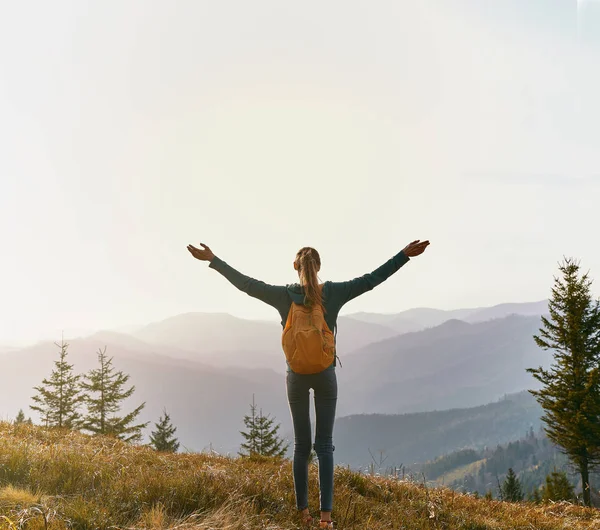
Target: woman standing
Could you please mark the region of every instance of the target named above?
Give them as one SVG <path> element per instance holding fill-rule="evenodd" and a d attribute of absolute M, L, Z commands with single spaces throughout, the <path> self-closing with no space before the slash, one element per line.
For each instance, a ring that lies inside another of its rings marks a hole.
<path fill-rule="evenodd" d="M 286 382 L 288 400 L 294 427 L 294 443 L 293 474 L 297 507 L 306 524 L 313 522 L 308 507 L 308 464 L 311 447 L 315 448 L 319 463 L 320 509 L 320 528 L 333 528 L 332 517 L 334 464 L 333 459 L 333 431 L 337 398 L 337 392 L 335 339 L 331 332 L 337 328 L 336 324 L 338 313 L 344 304 L 382 283 L 413 257 L 423 254 L 430 241 L 415 240 L 388 261 L 372 272 L 345 282 L 325 282 L 319 285 L 320 256 L 313 247 L 304 247 L 299 250 L 293 264 L 299 276 L 299 282 L 282 286 L 270 285 L 242 274 L 215 255 L 208 246 L 201 242 L 202 250 L 188 244 L 188 251 L 197 259 L 210 262 L 209 267 L 215 269 L 240 290 L 274 307 L 280 313 L 283 330 L 282 345 L 286 355 L 287 369 Z M 309 391 L 312 387 L 314 394 L 316 423 L 315 444 L 311 445 L 311 430 L 309 410 Z M 306 354 L 318 360 L 311 365 L 304 361 Z M 317 331 L 311 337 L 309 327 Z"/>

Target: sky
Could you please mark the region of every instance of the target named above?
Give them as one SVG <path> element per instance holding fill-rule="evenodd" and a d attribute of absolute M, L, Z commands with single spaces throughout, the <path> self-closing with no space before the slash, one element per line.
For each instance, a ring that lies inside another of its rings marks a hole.
<path fill-rule="evenodd" d="M 600 3 L 560 0 L 432 0 L 428 2 L 382 2 L 177 1 L 146 1 L 5 2 L 0 19 L 0 259 L 0 346 L 108 328 L 140 325 L 190 311 L 225 312 L 244 318 L 279 320 L 276 310 L 236 290 L 223 277 L 189 255 L 185 246 L 205 242 L 219 257 L 243 273 L 275 285 L 298 281 L 292 263 L 299 247 L 314 246 L 322 257 L 321 280 L 344 281 L 374 270 L 414 239 L 430 239 L 431 246 L 379 287 L 347 304 L 340 314 L 364 311 L 391 313 L 417 307 L 448 309 L 547 299 L 562 256 L 574 256 L 595 280 L 595 295 L 600 294 L 600 246 L 596 243 L 600 192 Z"/>

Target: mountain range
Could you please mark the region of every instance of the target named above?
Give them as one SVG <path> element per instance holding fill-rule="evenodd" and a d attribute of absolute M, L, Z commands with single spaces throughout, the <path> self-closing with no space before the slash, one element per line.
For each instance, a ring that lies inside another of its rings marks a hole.
<path fill-rule="evenodd" d="M 370 413 L 394 414 L 477 406 L 497 400 L 505 394 L 529 388 L 534 383 L 524 368 L 548 363 L 549 355 L 535 346 L 532 336 L 540 326 L 539 315 L 545 311 L 546 304 L 537 302 L 532 304 L 507 304 L 490 308 L 449 311 L 417 309 L 394 315 L 356 313 L 339 317 L 338 348 L 342 364 L 337 370 L 339 383 L 338 420 L 343 425 L 343 416 Z M 164 406 L 168 409 L 184 449 L 201 450 L 209 446 L 223 453 L 236 451 L 239 446 L 244 415 L 248 412 L 253 393 L 258 405 L 282 424 L 281 432 L 290 432 L 291 424 L 285 392 L 285 364 L 280 345 L 281 327 L 277 322 L 244 320 L 225 314 L 187 313 L 132 330 L 128 333 L 105 331 L 69 340 L 69 359 L 77 373 L 84 373 L 96 365 L 96 352 L 105 346 L 116 368 L 129 374 L 137 390 L 125 405 L 129 408 L 146 401 L 141 420 L 156 422 Z M 13 418 L 21 407 L 28 414 L 34 387 L 49 375 L 59 350 L 52 342 L 43 342 L 27 347 L 0 352 L 3 380 L 0 390 L 0 417 Z M 420 329 L 408 332 L 398 331 L 398 323 L 408 321 Z"/>
<path fill-rule="evenodd" d="M 349 465 L 353 468 L 364 468 L 380 458 L 385 460 L 385 466 L 414 468 L 416 463 L 422 463 L 442 455 L 466 448 L 479 450 L 521 438 L 532 428 L 537 431 L 541 423 L 541 408 L 530 393 L 524 392 L 508 395 L 493 403 L 475 407 L 395 415 L 383 414 L 368 414 L 343 416 L 336 420 L 334 432 L 335 457 L 337 462 Z"/>
<path fill-rule="evenodd" d="M 415 308 L 395 314 L 385 314 L 362 312 L 354 313 L 347 316 L 356 320 L 383 325 L 392 329 L 399 333 L 418 331 L 428 328 L 437 326 L 449 320 L 459 320 L 470 323 L 481 322 L 506 317 L 512 314 L 527 316 L 539 316 L 547 313 L 548 300 L 543 300 L 538 302 L 528 303 L 505 303 L 486 308 L 478 308 L 447 310 L 443 310 L 428 308 Z"/>

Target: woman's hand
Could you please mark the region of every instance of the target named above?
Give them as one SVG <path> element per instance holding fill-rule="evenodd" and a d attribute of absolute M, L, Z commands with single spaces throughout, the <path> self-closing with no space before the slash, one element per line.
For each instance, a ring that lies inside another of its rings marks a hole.
<path fill-rule="evenodd" d="M 209 247 L 202 243 L 199 244 L 203 247 L 203 249 L 199 249 L 191 245 L 186 246 L 188 250 L 192 255 L 192 256 L 199 260 L 204 261 L 211 261 L 215 256 Z"/>
<path fill-rule="evenodd" d="M 427 239 L 427 241 L 420 242 L 420 240 L 415 240 L 407 245 L 403 250 L 405 254 L 409 257 L 414 257 L 422 254 L 430 243 Z"/>

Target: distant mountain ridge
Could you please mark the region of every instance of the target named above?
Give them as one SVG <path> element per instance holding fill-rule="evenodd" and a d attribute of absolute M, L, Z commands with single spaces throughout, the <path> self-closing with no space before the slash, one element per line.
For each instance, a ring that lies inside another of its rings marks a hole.
<path fill-rule="evenodd" d="M 441 455 L 466 448 L 481 449 L 521 438 L 532 428 L 536 430 L 540 428 L 542 409 L 528 392 L 520 392 L 488 404 L 475 407 L 395 415 L 389 414 L 378 414 L 348 415 L 336 419 L 334 433 L 335 455 L 336 461 L 354 468 L 365 468 L 373 462 L 371 454 L 384 457 L 386 466 L 405 466 L 412 469 L 414 462 L 425 462 Z"/>
<path fill-rule="evenodd" d="M 451 310 L 442 310 L 430 308 L 415 308 L 392 314 L 386 314 L 362 312 L 347 314 L 346 317 L 366 322 L 385 325 L 401 333 L 416 331 L 437 326 L 448 320 L 456 319 L 471 323 L 479 322 L 499 318 L 503 318 L 512 314 L 527 316 L 540 316 L 548 313 L 548 299 L 536 302 L 518 303 L 505 303 L 483 308 L 470 308 Z"/>
<path fill-rule="evenodd" d="M 220 367 L 241 366 L 248 368 L 267 368 L 282 372 L 286 369 L 281 344 L 282 326 L 277 322 L 242 319 L 225 313 L 202 313 L 198 312 L 179 315 L 150 324 L 133 332 L 131 336 L 148 344 L 177 351 L 179 357 L 199 361 Z M 396 331 L 383 325 L 356 321 L 342 316 L 338 318 L 338 348 L 345 351 L 357 349 L 376 341 L 397 335 Z"/>
<path fill-rule="evenodd" d="M 356 412 L 368 413 L 379 412 L 392 414 L 473 406 L 493 401 L 505 394 L 517 392 L 527 388 L 537 388 L 537 383 L 525 369 L 539 365 L 548 366 L 552 353 L 539 349 L 532 337 L 538 332 L 541 324 L 540 317 L 514 316 L 471 324 L 456 320 L 450 320 L 436 327 L 417 332 L 408 333 L 374 343 L 342 357 L 344 367 L 338 371 L 339 387 L 352 389 L 352 403 L 341 401 L 339 407 L 341 415 Z"/>
<path fill-rule="evenodd" d="M 292 427 L 285 392 L 285 361 L 280 345 L 281 327 L 277 322 L 244 320 L 225 314 L 189 313 L 134 329 L 131 334 L 107 330 L 75 339 L 65 338 L 70 344 L 69 359 L 79 374 L 95 366 L 97 349 L 107 346 L 107 355 L 114 356 L 116 368 L 130 374 L 137 391 L 127 405 L 147 402 L 141 421 L 155 421 L 166 406 L 176 426 L 183 446 L 197 451 L 211 443 L 217 451 L 235 451 L 239 446 L 242 421 L 254 393 L 258 404 L 282 423 L 282 432 Z M 539 329 L 539 317 L 516 316 L 471 324 L 457 319 L 446 320 L 440 325 L 413 332 L 401 334 L 384 323 L 363 322 L 343 315 L 339 320 L 338 349 L 342 363 L 337 370 L 339 384 L 338 417 L 362 413 L 402 413 L 475 406 L 490 402 L 505 394 L 529 388 L 533 383 L 524 368 L 546 363 L 548 357 L 534 345 L 531 335 Z M 50 341 L 2 353 L 1 364 L 4 377 L 0 390 L 0 417 L 12 418 L 21 407 L 27 413 L 34 387 L 50 374 L 59 349 Z"/>

